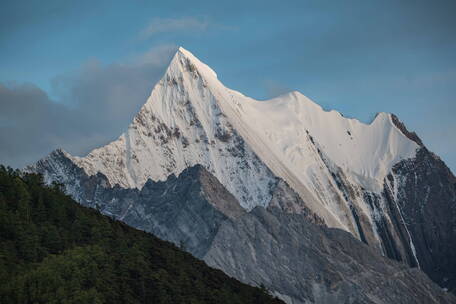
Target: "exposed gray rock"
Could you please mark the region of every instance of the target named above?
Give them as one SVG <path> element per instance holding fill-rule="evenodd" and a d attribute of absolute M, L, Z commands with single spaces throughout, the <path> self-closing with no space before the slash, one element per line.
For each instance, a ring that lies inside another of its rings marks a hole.
<path fill-rule="evenodd" d="M 170 241 L 198 257 L 202 257 L 207 251 L 221 223 L 227 219 L 233 219 L 246 212 L 238 202 L 220 183 L 216 178 L 199 165 L 185 169 L 179 176 L 172 175 L 164 182 L 155 182 L 148 180 L 142 189 L 125 189 L 118 186 L 111 187 L 106 177 L 100 173 L 94 176 L 89 176 L 69 159 L 62 150 L 56 150 L 48 158 L 38 162 L 33 169 L 36 173 L 42 173 L 47 181 L 62 181 L 63 186 L 67 193 L 71 193 L 82 205 L 95 208 L 101 212 L 123 221 L 131 226 L 154 234 L 160 238 Z"/>
<path fill-rule="evenodd" d="M 415 142 L 420 146 L 424 147 L 423 143 L 416 133 L 414 132 L 409 131 L 406 127 L 399 119 L 396 115 L 392 114 L 391 115 L 392 121 L 394 124 L 406 137 Z"/>
<path fill-rule="evenodd" d="M 196 256 L 201 257 L 206 253 L 221 223 L 229 218 L 234 218 L 245 212 L 234 197 L 221 185 L 215 177 L 210 174 L 201 166 L 195 166 L 184 170 L 178 177 L 173 175 L 163 182 L 148 181 L 141 190 L 133 189 L 125 189 L 116 187 L 110 191 L 106 191 L 102 196 L 97 197 L 97 201 L 109 202 L 101 208 L 101 212 L 109 214 L 121 214 L 119 219 L 132 226 L 152 233 L 161 238 L 172 242 Z"/>
<path fill-rule="evenodd" d="M 401 263 L 396 262 L 381 256 L 374 250 L 356 239 L 350 234 L 338 229 L 333 229 L 311 223 L 305 215 L 286 213 L 275 208 L 268 210 L 258 207 L 233 221 L 225 221 L 221 226 L 204 260 L 211 266 L 219 268 L 228 274 L 250 284 L 263 285 L 290 303 L 452 303 L 456 303 L 455 296 L 446 293 L 417 268 L 412 269 Z"/>
<path fill-rule="evenodd" d="M 425 272 L 437 283 L 453 292 L 456 292 L 456 178 L 440 158 L 423 147 L 418 152 L 416 158 L 400 162 L 393 169 L 393 174 L 389 175 L 390 183 L 397 186 L 396 196 L 399 208 L 407 229 L 412 239 L 420 268 Z"/>
<path fill-rule="evenodd" d="M 351 183 L 344 175 L 343 171 L 333 165 L 329 165 L 324 153 L 320 150 L 320 156 L 332 175 L 334 181 L 348 203 L 357 229 L 359 239 L 389 258 L 406 263 L 412 267 L 419 267 L 434 281 L 451 292 L 456 293 L 456 178 L 450 170 L 441 159 L 426 148 L 416 133 L 407 130 L 406 126 L 393 114 L 392 120 L 396 127 L 408 138 L 417 143 L 419 147 L 414 158 L 403 160 L 396 164 L 384 180 L 383 189 L 380 193 L 371 192 Z M 370 207 L 370 213 L 375 215 L 371 223 L 355 201 L 360 198 Z"/>
<path fill-rule="evenodd" d="M 434 281 L 451 292 L 456 293 L 456 178 L 450 170 L 440 158 L 426 148 L 417 134 L 408 130 L 405 126 L 396 116 L 392 115 L 392 121 L 401 132 L 420 146 L 414 158 L 403 160 L 394 166 L 391 173 L 385 178 L 383 192 L 379 194 L 364 191 L 364 199 L 378 215 L 375 219 L 376 230 L 380 237 L 383 253 L 390 258 L 407 263 L 412 267 L 419 267 Z M 368 238 L 366 243 L 374 247 L 372 242 Z M 370 230 L 364 228 L 364 232 Z"/>
<path fill-rule="evenodd" d="M 267 209 L 276 208 L 287 213 L 297 214 L 301 214 L 305 216 L 308 220 L 316 224 L 320 225 L 324 225 L 324 221 L 314 213 L 307 207 L 305 203 L 299 195 L 284 181 L 282 179 L 278 179 L 278 181 L 273 189 L 271 189 L 271 199 L 268 205 Z"/>

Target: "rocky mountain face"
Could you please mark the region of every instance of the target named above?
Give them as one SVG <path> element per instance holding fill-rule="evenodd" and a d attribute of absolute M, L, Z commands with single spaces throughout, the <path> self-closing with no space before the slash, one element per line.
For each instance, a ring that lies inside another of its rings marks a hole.
<path fill-rule="evenodd" d="M 72 162 L 69 155 L 61 150 L 56 150 L 46 159 L 39 161 L 35 166 L 36 172 L 43 174 L 46 182 L 50 183 L 57 180 L 63 181 L 63 187 L 75 197 L 83 205 L 97 209 L 102 213 L 123 221 L 133 227 L 150 232 L 159 237 L 184 248 L 201 259 L 208 250 L 221 223 L 228 219 L 234 219 L 247 212 L 239 203 L 233 195 L 227 191 L 221 183 L 201 165 L 196 165 L 185 169 L 178 176 L 172 175 L 165 180 L 155 182 L 149 179 L 141 189 L 120 187 L 119 185 L 111 186 L 107 178 L 101 173 L 91 176 L 87 175 L 85 171 Z M 267 204 L 291 212 L 295 211 L 287 209 L 286 205 L 292 203 L 304 206 L 298 211 L 311 222 L 322 225 L 323 221 L 316 215 L 306 208 L 298 195 L 282 180 L 276 179 L 270 193 L 271 201 Z M 49 169 L 52 162 L 59 164 L 51 167 L 60 169 L 50 173 Z"/>
<path fill-rule="evenodd" d="M 405 265 L 381 256 L 374 250 L 356 239 L 350 234 L 342 230 L 315 225 L 299 214 L 288 214 L 275 208 L 257 208 L 233 221 L 225 221 L 221 226 L 204 260 L 211 266 L 219 268 L 229 275 L 249 284 L 258 285 L 262 284 L 273 291 L 288 303 L 386 303 L 454 303 L 456 299 L 453 295 L 445 293 L 422 272 L 416 268 L 410 268 Z"/>
<path fill-rule="evenodd" d="M 219 183 L 217 179 L 205 170 L 202 166 L 198 165 L 185 169 L 178 177 L 171 175 L 167 180 L 155 182 L 149 179 L 141 189 L 127 189 L 117 186 L 111 187 L 106 177 L 101 173 L 90 177 L 80 168 L 73 163 L 63 151 L 55 151 L 51 156 L 52 160 L 58 160 L 61 164 L 65 164 L 65 171 L 52 174 L 52 180 L 71 176 L 75 179 L 65 181 L 67 189 L 71 189 L 81 204 L 98 209 L 104 214 L 109 215 L 123 221 L 133 227 L 152 233 L 162 239 L 172 242 L 188 251 L 197 257 L 202 258 L 207 251 L 221 223 L 227 219 L 236 217 L 246 212 L 239 204 L 237 200 Z M 41 172 L 48 163 L 38 161 L 36 169 Z M 45 178 L 50 179 L 49 174 Z"/>
<path fill-rule="evenodd" d="M 297 91 L 266 101 L 258 101 L 223 86 L 214 71 L 187 51 L 180 47 L 162 79 L 156 84 L 149 98 L 125 133 L 112 143 L 94 150 L 85 157 L 75 157 L 59 149 L 26 169 L 44 175 L 46 181 L 62 183 L 67 193 L 83 204 L 97 208 L 138 228 L 146 230 L 181 245 L 198 257 L 206 257 L 223 224 L 254 215 L 258 207 L 281 210 L 286 216 L 279 219 L 296 216 L 320 227 L 325 226 L 344 230 L 379 254 L 421 269 L 443 287 L 454 290 L 456 276 L 455 177 L 439 158 L 428 151 L 416 134 L 408 131 L 395 115 L 381 113 L 369 124 L 346 118 L 336 111 L 327 111 Z M 192 193 L 189 198 L 182 193 Z M 188 169 L 197 165 L 199 169 Z"/>
<path fill-rule="evenodd" d="M 95 176 L 89 176 L 66 157 L 64 152 L 58 150 L 51 156 L 68 165 L 65 175 L 72 171 L 72 176 L 79 176 L 72 189 L 77 189 L 82 204 L 96 208 L 102 212 L 120 219 L 130 225 L 152 233 L 161 238 L 172 242 L 202 259 L 209 265 L 222 270 L 229 275 L 249 284 L 265 287 L 288 303 L 340 303 L 341 298 L 347 303 L 456 303 L 456 298 L 444 292 L 417 268 L 411 268 L 383 257 L 374 250 L 356 239 L 350 234 L 339 229 L 327 228 L 322 219 L 307 209 L 295 210 L 293 206 L 304 206 L 301 198 L 282 180 L 277 180 L 267 209 L 259 206 L 248 212 L 243 209 L 235 198 L 221 185 L 219 181 L 200 165 L 187 168 L 177 176 L 172 175 L 165 181 L 154 182 L 149 179 L 142 189 L 125 189 L 119 186 L 111 187 L 105 176 L 100 173 Z"/>
<path fill-rule="evenodd" d="M 395 166 L 392 173 L 387 177 L 393 184 L 395 180 L 400 185 L 394 194 L 402 215 L 401 222 L 408 232 L 412 240 L 420 268 L 430 276 L 436 282 L 450 290 L 456 293 L 456 178 L 440 158 L 423 147 L 417 153 L 416 158 L 402 161 Z"/>

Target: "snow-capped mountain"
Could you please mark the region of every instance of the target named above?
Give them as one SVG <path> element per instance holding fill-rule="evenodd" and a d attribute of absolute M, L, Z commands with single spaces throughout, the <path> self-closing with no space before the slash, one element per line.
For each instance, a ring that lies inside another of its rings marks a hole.
<path fill-rule="evenodd" d="M 170 174 L 178 174 L 186 168 L 200 163 L 216 176 L 220 181 L 241 203 L 244 207 L 250 209 L 257 205 L 265 205 L 269 198 L 269 190 L 274 181 L 274 175 L 262 162 L 233 126 L 231 120 L 221 108 L 228 92 L 219 84 L 214 82 L 216 75 L 210 68 L 203 64 L 181 47 L 172 60 L 164 76 L 155 86 L 149 98 L 136 116 L 126 132 L 115 141 L 103 147 L 94 150 L 85 157 L 72 157 L 73 161 L 91 175 L 99 172 L 104 174 L 112 185 L 118 184 L 127 188 L 141 188 L 149 178 L 153 180 L 165 180 Z"/>
<path fill-rule="evenodd" d="M 370 124 L 346 118 L 336 111 L 326 111 L 299 92 L 292 92 L 267 101 L 258 101 L 226 87 L 219 81 L 215 72 L 185 49 L 179 48 L 162 79 L 155 85 L 149 98 L 124 134 L 106 146 L 95 149 L 84 157 L 72 156 L 62 151 L 56 152 L 27 169 L 43 174 L 48 182 L 57 181 L 65 185 L 67 192 L 83 203 L 94 206 L 103 203 L 97 195 L 97 186 L 86 177 L 105 176 L 104 187 L 143 188 L 147 180 L 164 181 L 171 175 L 177 175 L 189 167 L 199 164 L 214 176 L 238 201 L 248 211 L 257 206 L 267 207 L 273 199 L 275 189 L 283 182 L 298 194 L 300 199 L 276 202 L 275 206 L 289 213 L 310 212 L 328 226 L 345 230 L 386 256 L 421 267 L 440 284 L 455 284 L 456 220 L 456 179 L 440 159 L 428 151 L 414 133 L 410 133 L 394 115 L 380 112 Z M 417 191 L 426 191 L 422 198 L 416 197 Z M 427 176 L 438 177 L 439 182 L 429 180 Z M 445 259 L 435 252 L 444 250 Z M 433 210 L 436 203 L 442 210 Z"/>

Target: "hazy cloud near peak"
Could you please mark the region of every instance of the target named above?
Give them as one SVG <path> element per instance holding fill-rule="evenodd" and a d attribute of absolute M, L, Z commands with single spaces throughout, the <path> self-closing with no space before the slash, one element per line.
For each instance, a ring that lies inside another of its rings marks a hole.
<path fill-rule="evenodd" d="M 158 66 L 163 66 L 163 64 L 167 62 L 171 57 L 171 56 L 177 52 L 178 46 L 174 44 L 164 44 L 153 48 L 146 52 L 136 57 L 133 63 L 136 64 L 150 64 Z"/>
<path fill-rule="evenodd" d="M 207 30 L 210 24 L 206 18 L 188 17 L 184 17 L 180 18 L 153 18 L 149 25 L 140 32 L 139 37 L 141 39 L 147 39 L 157 34 L 161 33 L 165 33 L 182 31 L 186 31 L 201 32 Z"/>
<path fill-rule="evenodd" d="M 287 93 L 293 91 L 292 89 L 284 85 L 283 84 L 273 80 L 268 79 L 266 80 L 265 80 L 263 84 L 265 88 L 267 98 L 270 99 L 274 98 Z"/>
<path fill-rule="evenodd" d="M 8 85 L 0 84 L 0 141 L 2 145 L 0 152 L 0 163 L 17 167 L 21 167 L 42 157 L 54 149 L 61 147 L 75 155 L 81 155 L 116 138 L 128 127 L 128 123 L 144 104 L 156 82 L 161 78 L 176 48 L 170 45 L 156 47 L 133 59 L 131 63 L 103 65 L 98 60 L 92 60 L 75 72 L 60 75 L 53 80 L 52 87 L 56 100 L 51 99 L 43 90 L 31 84 L 16 84 Z"/>

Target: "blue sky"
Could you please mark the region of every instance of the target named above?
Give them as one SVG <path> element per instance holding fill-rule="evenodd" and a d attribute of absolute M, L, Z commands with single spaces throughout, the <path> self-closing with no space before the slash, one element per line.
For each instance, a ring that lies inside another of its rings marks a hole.
<path fill-rule="evenodd" d="M 58 147 L 80 155 L 117 137 L 127 126 L 164 70 L 177 46 L 183 46 L 212 67 L 225 85 L 258 99 L 266 99 L 291 90 L 298 90 L 328 109 L 336 109 L 345 115 L 369 122 L 378 111 L 393 112 L 421 137 L 428 148 L 441 156 L 454 172 L 456 168 L 456 36 L 456 1 L 323 1 L 164 1 L 19 1 L 1 1 L 0 11 L 0 161 L 17 167 L 32 162 Z"/>

